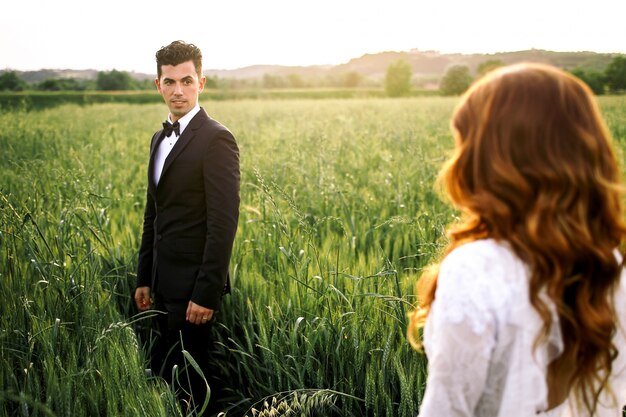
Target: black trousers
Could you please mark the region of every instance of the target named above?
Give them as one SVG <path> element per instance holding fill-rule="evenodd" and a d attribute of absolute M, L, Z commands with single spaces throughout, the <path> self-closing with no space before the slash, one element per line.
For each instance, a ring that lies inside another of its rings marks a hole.
<path fill-rule="evenodd" d="M 207 397 L 210 395 L 209 404 L 203 416 L 212 415 L 216 410 L 216 397 L 210 391 L 217 391 L 214 382 L 216 378 L 215 371 L 216 367 L 211 366 L 211 353 L 213 349 L 212 327 L 215 317 L 208 323 L 198 325 L 187 322 L 185 318 L 187 302 L 181 303 L 169 302 L 157 296 L 155 302 L 155 309 L 167 313 L 156 315 L 153 327 L 154 336 L 151 353 L 151 365 L 152 371 L 166 380 L 175 391 L 183 412 L 187 415 L 199 415 Z"/>

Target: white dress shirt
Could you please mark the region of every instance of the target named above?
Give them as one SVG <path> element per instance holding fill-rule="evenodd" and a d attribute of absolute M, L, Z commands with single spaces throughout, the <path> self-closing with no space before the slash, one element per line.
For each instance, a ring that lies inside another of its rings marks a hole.
<path fill-rule="evenodd" d="M 154 176 L 155 184 L 158 185 L 166 159 L 175 145 L 178 139 L 175 132 L 172 132 L 170 136 L 164 138 L 156 151 L 154 167 Z M 198 103 L 196 106 L 184 116 L 178 120 L 180 126 L 179 129 L 180 134 L 182 134 L 192 118 L 200 111 L 200 107 Z M 171 115 L 168 115 L 168 121 L 172 124 Z"/>
<path fill-rule="evenodd" d="M 563 350 L 560 326 L 554 325 L 546 340 L 534 349 L 536 337 L 542 329 L 543 321 L 529 301 L 528 291 L 529 269 L 506 244 L 487 239 L 465 244 L 453 250 L 441 264 L 435 300 L 431 306 L 424 332 L 424 346 L 429 360 L 426 390 L 419 417 L 559 417 L 586 416 L 585 410 L 578 407 L 572 399 L 546 413 L 548 390 L 546 382 L 547 364 Z M 619 352 L 613 364 L 612 374 L 608 382 L 615 395 L 612 399 L 606 388 L 602 392 L 595 417 L 620 417 L 626 400 L 626 273 L 622 272 L 613 303 L 620 323 L 612 341 Z"/>

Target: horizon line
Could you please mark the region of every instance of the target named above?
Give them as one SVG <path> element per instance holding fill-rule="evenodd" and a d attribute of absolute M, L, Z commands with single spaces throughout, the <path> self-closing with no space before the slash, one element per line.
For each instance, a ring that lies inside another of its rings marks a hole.
<path fill-rule="evenodd" d="M 538 48 L 534 48 L 493 52 L 441 52 L 441 50 L 412 48 L 408 50 L 387 50 L 376 52 L 368 52 L 344 62 L 337 64 L 300 64 L 258 63 L 229 68 L 220 68 L 216 67 L 207 69 L 203 69 L 203 74 L 209 71 L 235 71 L 255 67 L 274 67 L 297 68 L 324 67 L 335 67 L 348 64 L 352 61 L 368 56 L 392 53 L 397 54 L 436 54 L 441 56 L 452 55 L 470 56 L 483 55 L 487 56 L 518 53 L 536 51 L 540 52 L 563 53 L 591 53 L 601 55 L 626 55 L 626 52 L 601 52 L 590 50 L 557 50 Z M 146 72 L 135 70 L 128 70 L 113 68 L 108 69 L 59 67 L 55 68 L 51 67 L 39 67 L 39 69 L 20 69 L 7 66 L 0 71 L 30 72 L 47 71 L 94 71 L 99 72 L 116 70 L 117 71 L 154 76 L 157 72 Z"/>

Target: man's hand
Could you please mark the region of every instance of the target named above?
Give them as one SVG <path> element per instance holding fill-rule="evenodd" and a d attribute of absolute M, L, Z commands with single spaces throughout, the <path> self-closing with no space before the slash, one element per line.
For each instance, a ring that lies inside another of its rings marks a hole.
<path fill-rule="evenodd" d="M 188 307 L 186 313 L 186 320 L 194 324 L 205 324 L 209 322 L 213 316 L 214 310 L 203 307 L 191 301 L 189 301 Z"/>
<path fill-rule="evenodd" d="M 150 295 L 150 286 L 145 286 L 136 288 L 134 297 L 135 299 L 136 305 L 139 311 L 145 311 L 151 308 L 152 302 Z"/>

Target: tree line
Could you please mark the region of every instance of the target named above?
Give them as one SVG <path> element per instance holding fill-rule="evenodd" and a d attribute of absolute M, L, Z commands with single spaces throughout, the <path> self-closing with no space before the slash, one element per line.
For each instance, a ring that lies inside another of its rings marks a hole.
<path fill-rule="evenodd" d="M 96 79 L 54 78 L 49 78 L 37 83 L 29 84 L 14 71 L 8 71 L 0 74 L 0 91 L 24 91 L 28 90 L 49 91 L 87 91 L 91 90 L 108 91 L 154 90 L 154 81 L 150 79 L 138 80 L 132 77 L 129 72 L 113 70 L 106 72 L 98 72 Z M 270 89 L 279 88 L 323 88 L 328 87 L 337 88 L 380 87 L 379 83 L 374 82 L 356 71 L 327 75 L 322 77 L 306 78 L 298 74 L 293 73 L 284 75 L 266 74 L 260 79 L 243 79 L 208 77 L 205 87 L 211 89 L 249 89 L 266 88 Z"/>
<path fill-rule="evenodd" d="M 617 94 L 626 92 L 626 56 L 615 56 L 603 72 L 576 68 L 570 71 L 574 75 L 584 81 L 596 95 L 611 93 Z M 440 81 L 439 90 L 443 95 L 459 95 L 466 91 L 474 80 L 479 78 L 490 71 L 505 64 L 499 60 L 488 60 L 478 65 L 475 77 L 471 73 L 469 67 L 464 65 L 457 65 L 450 67 Z M 405 60 L 399 60 L 389 65 L 385 79 L 385 89 L 388 96 L 395 97 L 409 95 L 411 90 L 412 71 L 410 66 Z"/>
<path fill-rule="evenodd" d="M 113 70 L 98 72 L 96 79 L 49 78 L 34 84 L 29 84 L 14 71 L 7 71 L 0 74 L 0 91 L 23 91 L 27 90 L 50 91 L 109 91 L 154 90 L 154 83 L 152 79 L 136 80 L 129 72 Z M 311 88 L 330 87 L 337 88 L 380 87 L 380 82 L 368 78 L 355 71 L 345 73 L 328 75 L 322 78 L 306 79 L 298 74 L 277 75 L 265 74 L 261 79 L 220 79 L 216 77 L 207 77 L 206 88 L 222 89 L 291 88 Z M 626 56 L 616 56 L 603 71 L 574 68 L 570 72 L 585 82 L 597 94 L 618 94 L 626 91 Z M 439 83 L 439 92 L 444 95 L 460 95 L 470 86 L 472 82 L 494 68 L 504 65 L 501 60 L 488 60 L 478 65 L 474 76 L 467 65 L 457 65 L 450 67 L 440 80 L 431 80 Z M 394 97 L 410 95 L 413 88 L 424 88 L 418 81 L 413 78 L 411 65 L 402 59 L 388 65 L 384 81 L 384 86 L 387 96 Z"/>
<path fill-rule="evenodd" d="M 607 94 L 618 94 L 626 91 L 626 56 L 615 56 L 604 71 L 586 70 L 582 68 L 575 68 L 569 71 L 588 85 L 594 93 L 598 95 Z M 454 95 L 463 93 L 470 85 L 474 79 L 471 75 L 469 69 L 465 66 L 453 66 L 446 73 L 441 82 L 440 89 L 443 94 L 448 95 Z M 497 60 L 487 61 L 478 66 L 477 71 L 477 78 L 497 67 L 504 65 L 501 61 Z"/>
<path fill-rule="evenodd" d="M 31 84 L 27 83 L 24 79 L 20 78 L 16 71 L 7 71 L 0 74 L 0 91 L 24 91 L 28 90 L 45 91 L 89 91 L 96 90 L 105 91 L 150 90 L 154 89 L 154 80 L 138 80 L 132 77 L 128 72 L 115 70 L 98 72 L 96 79 L 58 78 L 48 78 L 42 81 Z"/>

